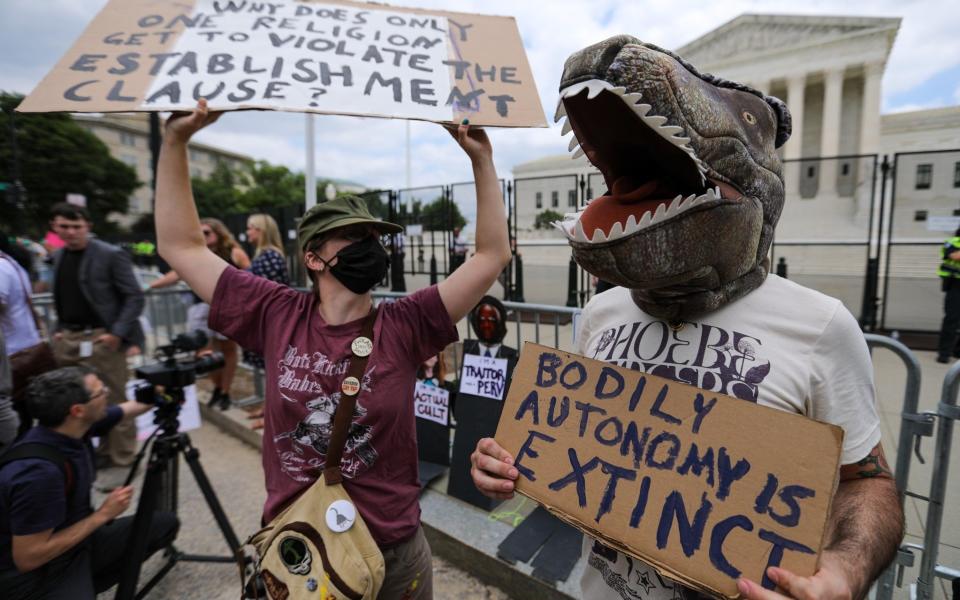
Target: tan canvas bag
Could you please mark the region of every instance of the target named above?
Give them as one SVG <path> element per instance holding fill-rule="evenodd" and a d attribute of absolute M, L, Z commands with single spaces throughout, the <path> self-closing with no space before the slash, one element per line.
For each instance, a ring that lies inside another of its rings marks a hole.
<path fill-rule="evenodd" d="M 347 600 L 372 600 L 376 598 L 384 581 L 385 565 L 381 552 L 343 486 L 339 465 L 350 426 L 367 359 L 373 348 L 373 326 L 376 314 L 376 309 L 364 320 L 361 334 L 352 345 L 354 356 L 342 386 L 341 398 L 334 417 L 334 425 L 323 473 L 309 488 L 265 527 L 247 541 L 256 548 L 255 566 L 266 595 L 256 592 L 255 582 L 250 580 L 244 588 L 246 598 L 268 598 L 272 600 L 326 599 Z"/>

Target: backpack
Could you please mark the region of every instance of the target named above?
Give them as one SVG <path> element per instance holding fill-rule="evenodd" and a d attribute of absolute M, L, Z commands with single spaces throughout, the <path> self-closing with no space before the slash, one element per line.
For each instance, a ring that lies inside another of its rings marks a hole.
<path fill-rule="evenodd" d="M 76 483 L 73 466 L 70 462 L 61 452 L 51 445 L 37 442 L 28 442 L 15 445 L 0 455 L 0 469 L 12 462 L 30 458 L 37 458 L 46 460 L 58 466 L 64 476 L 65 492 L 68 502 L 72 497 Z"/>

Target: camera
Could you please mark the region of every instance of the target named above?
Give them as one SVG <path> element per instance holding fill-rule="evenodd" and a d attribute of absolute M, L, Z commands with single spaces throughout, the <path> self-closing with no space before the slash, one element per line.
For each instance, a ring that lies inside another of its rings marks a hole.
<path fill-rule="evenodd" d="M 180 390 L 194 383 L 197 376 L 222 368 L 225 364 L 222 354 L 214 352 L 195 358 L 192 353 L 206 346 L 207 337 L 203 330 L 198 329 L 191 333 L 176 335 L 171 344 L 158 347 L 154 355 L 159 362 L 135 369 L 136 375 L 147 382 L 136 387 L 134 392 L 136 400 L 142 403 L 163 405 L 169 395 L 156 393 L 156 387 L 161 386 L 167 391 Z M 189 357 L 177 357 L 187 353 L 191 353 Z"/>

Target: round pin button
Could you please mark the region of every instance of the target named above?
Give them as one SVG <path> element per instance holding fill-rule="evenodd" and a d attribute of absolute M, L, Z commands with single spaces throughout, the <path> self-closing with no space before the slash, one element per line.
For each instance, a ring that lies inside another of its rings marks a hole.
<path fill-rule="evenodd" d="M 343 393 L 349 396 L 353 396 L 357 394 L 360 389 L 360 384 L 359 380 L 355 377 L 350 376 L 344 379 L 341 385 L 341 389 Z"/>
<path fill-rule="evenodd" d="M 353 353 L 359 357 L 365 357 L 371 355 L 373 344 L 371 340 L 363 335 L 353 340 L 351 347 Z"/>
<path fill-rule="evenodd" d="M 356 510 L 353 504 L 346 500 L 336 500 L 327 508 L 325 518 L 328 528 L 332 531 L 339 533 L 344 532 L 351 528 L 356 518 Z"/>

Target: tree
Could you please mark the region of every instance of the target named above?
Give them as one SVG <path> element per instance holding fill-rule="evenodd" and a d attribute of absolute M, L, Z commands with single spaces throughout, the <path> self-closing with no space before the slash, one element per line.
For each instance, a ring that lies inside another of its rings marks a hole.
<path fill-rule="evenodd" d="M 433 201 L 422 206 L 420 210 L 421 214 L 420 222 L 423 224 L 424 230 L 442 231 L 451 230 L 455 227 L 463 227 L 468 223 L 461 213 L 456 203 L 439 197 Z"/>
<path fill-rule="evenodd" d="M 241 196 L 240 203 L 246 211 L 254 212 L 273 206 L 303 205 L 305 201 L 305 176 L 300 172 L 295 173 L 283 165 L 273 165 L 261 160 L 251 165 L 249 174 L 251 179 L 251 185 Z M 323 198 L 323 192 L 318 186 L 318 198 Z"/>
<path fill-rule="evenodd" d="M 192 177 L 191 182 L 194 196 L 199 214 L 204 217 L 219 217 L 223 215 L 242 212 L 244 208 L 243 193 L 238 187 L 240 177 L 224 162 L 220 162 L 208 178 Z"/>
<path fill-rule="evenodd" d="M 106 220 L 110 212 L 127 213 L 130 195 L 141 185 L 134 169 L 111 156 L 106 145 L 65 113 L 13 114 L 24 97 L 0 91 L 0 182 L 13 183 L 17 178 L 14 162 L 14 146 L 10 137 L 14 129 L 19 167 L 19 177 L 27 196 L 21 200 L 22 210 L 4 210 L 3 222 L 8 223 L 8 215 L 14 214 L 17 220 L 10 224 L 20 232 L 39 235 L 46 229 L 51 205 L 65 200 L 67 193 L 83 194 L 96 229 L 101 233 L 115 228 Z"/>
<path fill-rule="evenodd" d="M 534 223 L 534 229 L 548 229 L 552 227 L 552 222 L 563 221 L 563 215 L 550 209 L 546 209 L 536 215 Z"/>

